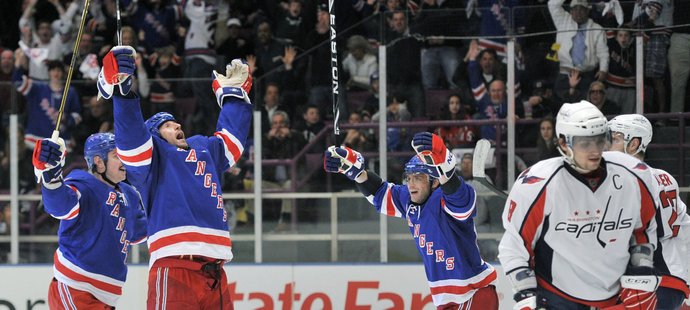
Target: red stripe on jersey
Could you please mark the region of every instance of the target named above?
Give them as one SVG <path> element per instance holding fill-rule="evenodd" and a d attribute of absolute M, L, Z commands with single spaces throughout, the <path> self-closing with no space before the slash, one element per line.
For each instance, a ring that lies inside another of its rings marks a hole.
<path fill-rule="evenodd" d="M 638 180 L 638 184 L 640 188 L 641 198 L 641 207 L 640 214 L 642 225 L 642 227 L 635 229 L 633 233 L 637 244 L 642 244 L 650 242 L 648 237 L 646 231 L 649 225 L 650 221 L 654 218 L 656 210 L 655 206 L 654 201 L 651 194 L 641 180 Z"/>
<path fill-rule="evenodd" d="M 112 294 L 121 295 L 122 293 L 122 288 L 118 286 L 94 279 L 76 272 L 63 265 L 60 261 L 59 261 L 57 251 L 54 255 L 54 260 L 55 268 L 61 273 L 71 279 L 79 282 L 83 282 L 88 283 L 99 289 L 107 292 Z"/>
<path fill-rule="evenodd" d="M 79 214 L 80 208 L 78 208 L 76 209 L 65 218 L 65 220 L 70 220 L 74 218 Z"/>
<path fill-rule="evenodd" d="M 615 295 L 608 299 L 604 300 L 597 301 L 593 301 L 585 300 L 573 297 L 561 291 L 540 277 L 537 276 L 538 285 L 555 294 L 567 300 L 592 307 L 601 308 L 608 307 L 616 305 L 618 299 L 618 295 Z"/>
<path fill-rule="evenodd" d="M 465 294 L 470 291 L 482 288 L 487 286 L 497 279 L 497 274 L 495 270 L 492 272 L 483 279 L 481 281 L 464 286 L 458 286 L 452 285 L 432 287 L 430 289 L 432 295 L 443 294 L 453 294 L 460 295 Z"/>
<path fill-rule="evenodd" d="M 241 155 L 241 153 L 237 145 L 230 139 L 224 135 L 219 132 L 216 132 L 215 135 L 221 137 L 224 142 L 225 145 L 228 150 L 232 155 L 235 162 L 237 162 Z"/>
<path fill-rule="evenodd" d="M 683 292 L 686 298 L 690 297 L 690 289 L 684 280 L 681 279 L 673 276 L 667 275 L 663 275 L 661 278 L 660 286 L 668 288 L 677 290 Z"/>
<path fill-rule="evenodd" d="M 396 210 L 392 197 L 392 192 L 390 188 L 389 188 L 386 193 L 386 198 L 385 198 L 387 203 L 386 206 L 386 215 L 391 216 L 395 216 L 396 212 Z"/>
<path fill-rule="evenodd" d="M 525 247 L 530 255 L 530 265 L 534 265 L 532 260 L 534 256 L 533 245 L 534 240 L 539 226 L 543 224 L 546 192 L 545 190 L 540 193 L 535 202 L 529 210 L 526 216 L 521 228 L 520 233 L 524 242 Z"/>
<path fill-rule="evenodd" d="M 130 156 L 123 155 L 122 153 L 118 152 L 117 153 L 118 157 L 123 161 L 130 162 L 139 162 L 153 158 L 152 157 L 152 147 L 136 155 Z"/>
<path fill-rule="evenodd" d="M 193 232 L 177 234 L 162 238 L 150 244 L 149 249 L 150 252 L 153 252 L 163 247 L 178 243 L 185 242 L 200 242 L 219 245 L 224 246 L 232 246 L 232 243 L 229 237 L 224 237 Z"/>

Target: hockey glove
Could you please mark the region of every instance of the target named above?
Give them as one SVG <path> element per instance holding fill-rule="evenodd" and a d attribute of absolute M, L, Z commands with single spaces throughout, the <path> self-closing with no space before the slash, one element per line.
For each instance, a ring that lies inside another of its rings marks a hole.
<path fill-rule="evenodd" d="M 361 184 L 366 181 L 363 176 L 362 172 L 364 171 L 364 160 L 362 155 L 358 152 L 348 147 L 343 146 L 339 147 L 334 146 L 330 146 L 324 154 L 324 170 L 331 173 L 341 173 L 346 175 L 349 179 Z"/>
<path fill-rule="evenodd" d="M 37 141 L 33 152 L 32 161 L 34 167 L 34 171 L 37 178 L 37 183 L 43 182 L 43 186 L 49 189 L 56 189 L 62 185 L 62 167 L 64 167 L 66 150 L 64 140 L 59 138 L 57 143 L 49 139 L 44 139 Z"/>
<path fill-rule="evenodd" d="M 655 309 L 657 301 L 656 290 L 659 286 L 660 280 L 652 267 L 639 267 L 629 266 L 625 274 L 620 278 L 621 288 L 621 292 L 619 296 L 619 302 L 623 307 L 620 309 Z"/>
<path fill-rule="evenodd" d="M 513 297 L 516 302 L 513 308 L 515 310 L 533 310 L 537 309 L 537 296 L 535 291 L 531 289 L 528 289 L 517 292 Z"/>
<path fill-rule="evenodd" d="M 234 59 L 231 63 L 226 66 L 226 74 L 224 75 L 214 70 L 212 75 L 213 81 L 212 86 L 213 90 L 216 95 L 218 105 L 222 108 L 224 101 L 227 97 L 235 97 L 243 100 L 248 103 L 250 103 L 248 94 L 251 90 L 253 79 L 248 65 L 242 60 L 238 59 Z"/>
<path fill-rule="evenodd" d="M 103 66 L 98 76 L 98 84 L 99 96 L 109 100 L 113 94 L 116 85 L 121 95 L 126 96 L 129 92 L 132 86 L 132 76 L 135 72 L 136 66 L 135 62 L 136 52 L 131 46 L 114 46 L 103 59 Z"/>
<path fill-rule="evenodd" d="M 439 180 L 441 184 L 445 184 L 454 174 L 456 166 L 456 159 L 453 153 L 447 149 L 442 139 L 437 135 L 426 132 L 416 133 L 411 143 L 413 148 L 421 160 L 428 165 L 435 166 L 439 171 Z"/>

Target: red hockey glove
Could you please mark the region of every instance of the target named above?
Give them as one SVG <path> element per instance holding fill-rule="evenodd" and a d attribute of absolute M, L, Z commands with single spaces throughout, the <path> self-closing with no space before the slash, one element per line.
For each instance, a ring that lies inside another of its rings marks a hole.
<path fill-rule="evenodd" d="M 135 72 L 136 66 L 135 62 L 136 52 L 131 46 L 114 46 L 103 59 L 103 66 L 99 75 L 97 84 L 100 96 L 106 99 L 110 99 L 114 91 L 114 87 L 117 85 L 122 96 L 126 96 L 129 92 L 132 86 L 132 76 Z"/>
<path fill-rule="evenodd" d="M 422 132 L 415 135 L 411 143 L 413 148 L 421 160 L 428 165 L 434 166 L 439 168 L 441 173 L 440 174 L 439 181 L 444 184 L 453 176 L 456 166 L 456 159 L 453 153 L 448 150 L 440 137 L 434 134 L 426 132 Z"/>

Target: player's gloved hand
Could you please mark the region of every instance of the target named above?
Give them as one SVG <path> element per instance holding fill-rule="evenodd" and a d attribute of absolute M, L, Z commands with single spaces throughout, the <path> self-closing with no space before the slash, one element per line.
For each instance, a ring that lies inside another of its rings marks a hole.
<path fill-rule="evenodd" d="M 516 302 L 513 308 L 515 310 L 533 310 L 537 309 L 537 296 L 535 290 L 531 289 L 526 289 L 520 291 L 516 293 L 513 297 Z"/>
<path fill-rule="evenodd" d="M 439 180 L 441 184 L 445 184 L 454 174 L 456 166 L 456 159 L 453 153 L 448 150 L 440 137 L 434 134 L 426 132 L 416 133 L 411 142 L 413 148 L 421 160 L 428 165 L 434 166 L 439 169 Z"/>
<path fill-rule="evenodd" d="M 655 309 L 657 301 L 656 290 L 659 286 L 660 280 L 652 267 L 639 267 L 629 266 L 620 280 L 621 286 L 621 292 L 619 296 L 619 305 L 625 306 L 621 309 Z"/>
<path fill-rule="evenodd" d="M 245 100 L 245 102 L 250 103 L 248 96 L 248 93 L 251 91 L 253 80 L 249 67 L 246 62 L 240 59 L 234 59 L 226 67 L 226 71 L 225 75 L 221 74 L 214 70 L 212 75 L 213 79 L 212 87 L 214 92 L 216 95 L 218 105 L 222 108 L 224 101 L 227 97 L 234 97 Z"/>
<path fill-rule="evenodd" d="M 136 52 L 131 46 L 114 46 L 103 59 L 103 66 L 98 76 L 98 82 L 97 84 L 100 96 L 106 99 L 110 99 L 117 88 L 122 96 L 126 96 L 129 92 L 132 86 L 132 76 L 135 72 L 136 66 L 135 62 Z"/>
<path fill-rule="evenodd" d="M 362 184 L 365 180 L 362 173 L 364 170 L 364 160 L 362 155 L 358 152 L 348 147 L 343 146 L 339 147 L 334 146 L 330 146 L 324 154 L 324 170 L 331 173 L 341 173 L 346 175 L 349 179 Z"/>
<path fill-rule="evenodd" d="M 64 167 L 66 150 L 64 140 L 59 137 L 57 143 L 49 139 L 44 139 L 37 141 L 34 150 L 32 157 L 32 163 L 34 167 L 34 171 L 37 178 L 37 182 L 43 182 L 43 186 L 49 189 L 55 189 L 62 185 L 62 167 Z"/>

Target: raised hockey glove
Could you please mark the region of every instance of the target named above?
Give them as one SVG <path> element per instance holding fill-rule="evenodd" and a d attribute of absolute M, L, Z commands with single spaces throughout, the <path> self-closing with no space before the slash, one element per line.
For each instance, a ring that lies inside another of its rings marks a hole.
<path fill-rule="evenodd" d="M 34 171 L 37 178 L 38 183 L 43 183 L 43 186 L 49 189 L 54 189 L 60 187 L 62 184 L 62 171 L 65 161 L 66 150 L 64 140 L 59 137 L 57 143 L 49 139 L 43 139 L 36 142 L 32 157 L 32 163 L 34 167 Z"/>
<path fill-rule="evenodd" d="M 100 96 L 106 99 L 111 99 L 116 87 L 122 96 L 126 96 L 132 88 L 132 76 L 135 72 L 136 66 L 135 62 L 136 52 L 131 46 L 114 46 L 103 59 L 103 66 L 98 76 L 98 82 L 97 84 Z"/>
<path fill-rule="evenodd" d="M 240 59 L 235 59 L 226 66 L 226 74 L 224 75 L 214 70 L 212 74 L 213 81 L 212 86 L 213 90 L 216 95 L 218 104 L 221 108 L 227 97 L 235 97 L 243 100 L 248 103 L 250 103 L 248 94 L 251 90 L 253 81 L 249 67 L 246 62 Z"/>
<path fill-rule="evenodd" d="M 621 290 L 619 297 L 619 306 L 624 306 L 619 309 L 655 309 L 657 302 L 656 290 L 660 282 L 659 278 L 652 267 L 639 267 L 629 266 L 625 274 L 620 278 Z"/>
<path fill-rule="evenodd" d="M 363 172 L 365 167 L 363 156 L 358 152 L 348 147 L 343 146 L 339 147 L 334 146 L 330 146 L 324 154 L 324 171 L 332 173 L 342 173 L 350 179 L 358 183 L 362 183 L 366 181 L 363 176 Z"/>
<path fill-rule="evenodd" d="M 437 135 L 426 132 L 416 133 L 411 142 L 413 148 L 421 160 L 428 165 L 436 167 L 439 171 L 439 180 L 441 184 L 445 184 L 454 174 L 456 166 L 456 159 L 453 153 L 447 149 L 442 139 Z"/>

